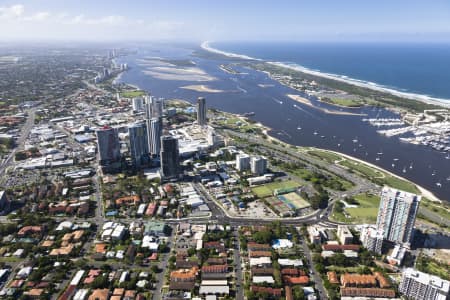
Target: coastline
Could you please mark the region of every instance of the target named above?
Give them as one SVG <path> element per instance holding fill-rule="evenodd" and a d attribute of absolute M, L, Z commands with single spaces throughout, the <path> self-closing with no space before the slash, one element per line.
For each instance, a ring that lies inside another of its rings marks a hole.
<path fill-rule="evenodd" d="M 334 80 L 359 87 L 366 88 L 374 91 L 383 92 L 394 96 L 406 98 L 406 99 L 419 101 L 423 103 L 439 106 L 446 108 L 450 108 L 450 99 L 438 98 L 432 97 L 425 95 L 404 92 L 373 83 L 348 77 L 343 75 L 328 73 L 312 70 L 297 64 L 293 65 L 278 62 L 266 61 L 248 56 L 224 51 L 214 48 L 209 45 L 209 41 L 205 41 L 200 45 L 203 50 L 214 53 L 223 55 L 232 58 L 237 58 L 245 60 L 251 60 L 261 62 L 265 62 L 271 65 L 296 71 L 315 76 L 327 79 Z"/>

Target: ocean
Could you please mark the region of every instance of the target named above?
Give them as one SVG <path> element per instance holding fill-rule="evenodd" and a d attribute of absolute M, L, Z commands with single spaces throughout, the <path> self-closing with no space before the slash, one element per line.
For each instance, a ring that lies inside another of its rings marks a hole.
<path fill-rule="evenodd" d="M 341 152 L 379 166 L 398 175 L 411 180 L 433 192 L 437 196 L 444 200 L 450 201 L 450 159 L 446 159 L 447 153 L 442 153 L 428 147 L 400 142 L 396 137 L 390 138 L 377 133 L 377 128 L 363 121 L 364 118 L 399 118 L 396 113 L 381 108 L 367 107 L 340 110 L 363 114 L 364 116 L 329 114 L 309 106 L 300 104 L 289 98 L 287 94 L 296 94 L 307 98 L 321 108 L 335 110 L 333 106 L 319 102 L 314 98 L 285 86 L 270 78 L 267 74 L 239 65 L 233 67 L 239 73 L 231 74 L 221 69 L 221 65 L 243 60 L 217 56 L 204 56 L 195 54 L 200 50 L 198 45 L 164 45 L 156 44 L 138 48 L 137 53 L 119 58 L 119 63 L 128 63 L 130 68 L 117 81 L 135 85 L 157 97 L 163 97 L 167 99 L 184 99 L 194 104 L 198 96 L 205 96 L 208 107 L 239 114 L 247 112 L 255 112 L 250 118 L 272 129 L 270 135 L 291 144 L 303 146 L 312 146 Z M 196 91 L 184 88 L 191 85 L 203 85 L 217 92 Z M 183 66 L 177 67 L 168 63 L 166 59 L 181 62 Z M 192 61 L 192 66 L 186 66 L 184 61 Z M 379 151 L 385 153 L 377 160 Z M 219 47 L 213 43 L 211 47 Z M 160 59 L 164 61 L 154 62 Z"/>
<path fill-rule="evenodd" d="M 417 43 L 311 43 L 286 42 L 215 42 L 209 43 L 210 47 L 226 52 L 245 55 L 254 58 L 291 65 L 297 65 L 312 70 L 330 74 L 345 79 L 350 79 L 407 93 L 426 96 L 450 102 L 450 43 L 429 43 L 425 44 Z"/>

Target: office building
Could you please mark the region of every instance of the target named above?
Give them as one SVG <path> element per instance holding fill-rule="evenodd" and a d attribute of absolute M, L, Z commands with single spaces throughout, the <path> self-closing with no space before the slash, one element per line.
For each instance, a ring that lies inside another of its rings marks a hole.
<path fill-rule="evenodd" d="M 97 139 L 99 164 L 102 166 L 111 166 L 121 161 L 120 146 L 118 134 L 118 130 L 115 128 L 113 128 L 106 126 L 101 129 L 97 130 L 96 133 Z"/>
<path fill-rule="evenodd" d="M 160 118 L 153 118 L 148 120 L 147 119 L 148 139 L 148 146 L 150 154 L 155 157 L 159 155 L 161 146 L 162 127 L 162 119 Z"/>
<path fill-rule="evenodd" d="M 398 190 L 388 187 L 384 187 L 382 190 L 379 211 L 376 225 L 377 231 L 382 232 L 385 240 L 397 243 L 410 243 L 413 231 L 415 220 L 421 197 L 417 195 Z"/>
<path fill-rule="evenodd" d="M 132 99 L 132 110 L 136 112 L 139 112 L 144 111 L 144 99 L 140 97 L 137 97 Z"/>
<path fill-rule="evenodd" d="M 197 101 L 197 121 L 198 125 L 203 126 L 204 126 L 207 124 L 206 107 L 206 101 L 204 97 L 199 97 Z"/>
<path fill-rule="evenodd" d="M 148 138 L 147 131 L 147 125 L 143 122 L 139 122 L 141 123 L 136 123 L 129 126 L 128 128 L 130 147 L 130 154 L 133 166 L 134 168 L 139 168 L 143 165 L 148 164 L 149 160 L 149 144 L 147 138 Z"/>
<path fill-rule="evenodd" d="M 436 276 L 430 275 L 416 270 L 411 268 L 404 269 L 399 289 L 400 293 L 401 293 L 410 299 L 419 300 L 427 300 L 431 299 L 436 300 L 446 300 L 449 294 L 449 290 L 450 282 L 442 279 Z"/>
<path fill-rule="evenodd" d="M 250 156 L 246 154 L 237 154 L 236 157 L 236 169 L 241 172 L 250 169 Z"/>
<path fill-rule="evenodd" d="M 267 164 L 267 159 L 261 156 L 252 156 L 250 160 L 250 166 L 252 174 L 258 175 L 262 175 L 266 172 Z"/>
<path fill-rule="evenodd" d="M 160 169 L 161 173 L 161 177 L 167 179 L 172 178 L 176 178 L 180 172 L 179 153 L 178 141 L 175 137 L 169 136 L 161 136 L 161 148 L 160 155 L 161 165 Z"/>

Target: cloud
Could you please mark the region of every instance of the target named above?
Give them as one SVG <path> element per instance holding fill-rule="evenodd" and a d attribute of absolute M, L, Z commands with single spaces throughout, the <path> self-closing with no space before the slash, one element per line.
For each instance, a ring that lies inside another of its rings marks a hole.
<path fill-rule="evenodd" d="M 24 15 L 25 8 L 23 5 L 19 4 L 15 5 L 14 5 L 7 7 L 0 7 L 0 18 L 19 18 Z"/>
<path fill-rule="evenodd" d="M 96 18 L 87 18 L 82 14 L 67 19 L 63 21 L 66 24 L 90 25 L 99 25 L 103 24 L 110 25 L 116 25 L 124 23 L 127 19 L 123 16 L 119 15 L 112 15 Z"/>
<path fill-rule="evenodd" d="M 97 16 L 81 14 L 76 15 L 65 12 L 51 11 L 31 11 L 21 4 L 0 7 L 0 27 L 8 28 L 8 31 L 0 31 L 0 38 L 23 39 L 65 39 L 69 38 L 80 39 L 118 39 L 165 38 L 185 36 L 186 27 L 184 23 L 167 20 L 158 20 L 132 19 L 119 14 L 101 15 Z"/>
<path fill-rule="evenodd" d="M 51 13 L 47 12 L 39 12 L 24 18 L 25 21 L 43 21 L 47 20 L 51 17 Z"/>

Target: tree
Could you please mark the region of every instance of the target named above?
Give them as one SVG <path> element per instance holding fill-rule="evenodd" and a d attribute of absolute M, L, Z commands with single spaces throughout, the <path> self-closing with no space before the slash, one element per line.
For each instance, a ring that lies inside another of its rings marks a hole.
<path fill-rule="evenodd" d="M 302 287 L 297 285 L 298 286 L 294 286 L 292 289 L 294 299 L 298 300 L 302 300 L 306 298 L 305 297 L 304 292 Z"/>

